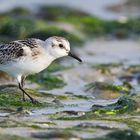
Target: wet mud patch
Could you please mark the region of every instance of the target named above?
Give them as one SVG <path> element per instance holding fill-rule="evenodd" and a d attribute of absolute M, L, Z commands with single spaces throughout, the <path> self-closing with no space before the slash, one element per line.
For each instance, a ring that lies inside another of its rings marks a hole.
<path fill-rule="evenodd" d="M 34 133 L 32 135 L 33 138 L 46 139 L 73 139 L 80 140 L 80 138 L 71 132 L 70 132 L 66 130 L 61 131 L 63 130 L 59 131 L 61 130 L 55 130 L 57 131 L 48 132 L 50 133 L 46 132 Z"/>
<path fill-rule="evenodd" d="M 123 75 L 119 77 L 119 80 L 123 82 L 128 82 L 134 85 L 135 87 L 140 85 L 140 65 L 132 65 L 126 68 L 125 69 L 125 74 L 123 74 Z"/>

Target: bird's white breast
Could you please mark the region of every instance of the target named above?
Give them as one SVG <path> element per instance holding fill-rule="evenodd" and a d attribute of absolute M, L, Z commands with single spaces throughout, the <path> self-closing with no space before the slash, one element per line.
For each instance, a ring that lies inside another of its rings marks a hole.
<path fill-rule="evenodd" d="M 33 57 L 29 54 L 27 56 L 23 56 L 22 58 L 17 61 L 10 63 L 9 63 L 5 65 L 0 65 L 0 70 L 2 70 L 6 72 L 14 77 L 17 77 L 19 75 L 28 75 L 40 72 L 41 71 L 48 67 L 54 59 L 48 54 L 44 52 L 43 52 L 38 55 L 39 56 Z"/>

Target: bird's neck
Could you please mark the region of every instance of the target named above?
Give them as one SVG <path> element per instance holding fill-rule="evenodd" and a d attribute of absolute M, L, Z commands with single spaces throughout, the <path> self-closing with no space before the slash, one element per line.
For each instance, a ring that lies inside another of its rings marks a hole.
<path fill-rule="evenodd" d="M 46 53 L 45 56 L 48 62 L 50 62 L 50 63 L 56 59 L 56 58 L 48 53 Z"/>

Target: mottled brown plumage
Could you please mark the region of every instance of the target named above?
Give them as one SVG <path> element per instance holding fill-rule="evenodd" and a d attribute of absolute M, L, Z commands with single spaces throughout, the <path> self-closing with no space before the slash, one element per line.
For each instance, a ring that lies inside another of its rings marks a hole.
<path fill-rule="evenodd" d="M 53 36 L 56 40 L 56 41 L 61 42 L 63 41 L 61 40 L 69 41 L 67 39 L 63 37 Z"/>
<path fill-rule="evenodd" d="M 7 44 L 1 44 L 0 47 L 0 64 L 6 64 L 13 61 L 16 61 L 22 57 L 27 55 L 24 49 L 24 48 L 26 49 L 27 48 L 31 49 L 31 54 L 34 58 L 38 57 L 36 56 L 39 55 L 40 51 L 39 49 L 39 45 L 37 41 L 37 39 L 26 39 L 24 40 L 19 40 L 11 42 Z"/>

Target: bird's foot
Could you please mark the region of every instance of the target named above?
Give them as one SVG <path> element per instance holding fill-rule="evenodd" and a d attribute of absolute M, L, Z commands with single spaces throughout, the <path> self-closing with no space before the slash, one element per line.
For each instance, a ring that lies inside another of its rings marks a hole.
<path fill-rule="evenodd" d="M 41 103 L 33 98 L 32 97 L 31 102 L 34 104 L 41 104 Z"/>
<path fill-rule="evenodd" d="M 22 101 L 25 102 L 31 102 L 33 104 L 42 104 L 40 102 L 33 98 L 30 98 L 30 100 L 25 98 L 22 98 Z"/>
<path fill-rule="evenodd" d="M 22 101 L 24 102 L 28 101 L 24 98 L 22 98 Z"/>

